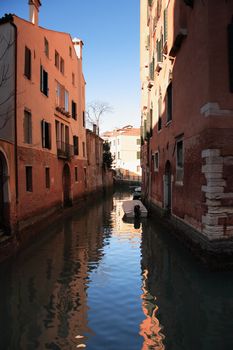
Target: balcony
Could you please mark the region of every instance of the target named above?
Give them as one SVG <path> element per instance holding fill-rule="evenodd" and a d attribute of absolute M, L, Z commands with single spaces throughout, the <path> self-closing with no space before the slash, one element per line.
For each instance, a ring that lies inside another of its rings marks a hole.
<path fill-rule="evenodd" d="M 61 141 L 57 141 L 57 154 L 58 158 L 65 159 L 70 159 L 74 154 L 74 146 L 67 143 Z"/>
<path fill-rule="evenodd" d="M 184 40 L 187 36 L 187 29 L 185 28 L 179 28 L 175 36 L 172 47 L 169 53 L 169 54 L 171 57 L 175 57 L 181 46 Z"/>
<path fill-rule="evenodd" d="M 69 112 L 64 109 L 66 108 L 59 106 L 57 106 L 55 107 L 56 111 L 57 111 L 69 118 L 71 117 L 70 113 Z"/>

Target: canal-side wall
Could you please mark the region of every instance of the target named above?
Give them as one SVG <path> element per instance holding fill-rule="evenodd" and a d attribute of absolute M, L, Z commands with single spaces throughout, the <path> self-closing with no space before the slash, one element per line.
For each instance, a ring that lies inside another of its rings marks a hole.
<path fill-rule="evenodd" d="M 57 220 L 62 219 L 68 216 L 77 211 L 81 212 L 101 200 L 106 196 L 112 195 L 113 189 L 113 181 L 109 181 L 112 177 L 111 170 L 108 174 L 109 182 L 107 186 L 92 192 L 87 193 L 75 199 L 70 207 L 63 208 L 60 204 L 38 211 L 36 214 L 25 220 L 19 221 L 15 224 L 14 229 L 15 227 L 14 233 L 10 235 L 0 235 L 0 262 L 4 261 L 18 252 L 26 246 L 32 244 L 35 236 L 41 235 L 42 237 L 44 231 L 49 225 L 53 225 Z"/>
<path fill-rule="evenodd" d="M 149 210 L 149 217 L 156 221 L 159 221 L 161 225 L 165 226 L 169 231 L 169 233 L 176 237 L 185 247 L 189 249 L 192 254 L 199 260 L 200 260 L 210 268 L 213 269 L 233 269 L 233 239 L 226 238 L 214 239 L 215 238 L 210 239 L 199 231 L 193 226 L 175 215 L 171 215 L 165 210 L 158 205 L 152 202 L 144 201 Z"/>

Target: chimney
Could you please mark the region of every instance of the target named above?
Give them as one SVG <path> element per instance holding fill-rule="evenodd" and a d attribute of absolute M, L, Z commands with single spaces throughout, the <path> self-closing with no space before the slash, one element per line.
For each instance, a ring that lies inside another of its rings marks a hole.
<path fill-rule="evenodd" d="M 80 59 L 82 59 L 82 50 L 83 44 L 82 40 L 77 38 L 73 38 L 72 43 L 73 41 L 74 48 L 76 52 L 77 57 Z"/>
<path fill-rule="evenodd" d="M 95 124 L 93 124 L 93 133 L 96 134 L 97 134 L 97 125 Z"/>
<path fill-rule="evenodd" d="M 38 20 L 39 8 L 41 5 L 41 1 L 39 0 L 30 0 L 28 1 L 29 7 L 29 18 L 30 22 L 37 26 L 38 26 Z"/>

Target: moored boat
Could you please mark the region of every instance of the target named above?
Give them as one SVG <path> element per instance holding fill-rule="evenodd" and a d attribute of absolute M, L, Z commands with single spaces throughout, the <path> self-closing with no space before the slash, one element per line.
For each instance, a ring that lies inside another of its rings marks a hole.
<path fill-rule="evenodd" d="M 148 212 L 147 211 L 147 210 L 140 200 L 126 200 L 128 201 L 123 201 L 122 205 L 124 213 L 127 217 L 147 217 Z"/>

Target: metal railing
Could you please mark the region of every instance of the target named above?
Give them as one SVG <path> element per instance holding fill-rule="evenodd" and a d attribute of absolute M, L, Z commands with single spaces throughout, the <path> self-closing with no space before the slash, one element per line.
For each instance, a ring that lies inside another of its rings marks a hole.
<path fill-rule="evenodd" d="M 67 143 L 61 141 L 57 141 L 57 154 L 59 158 L 63 158 L 67 159 L 71 158 L 74 154 L 74 146 Z"/>

